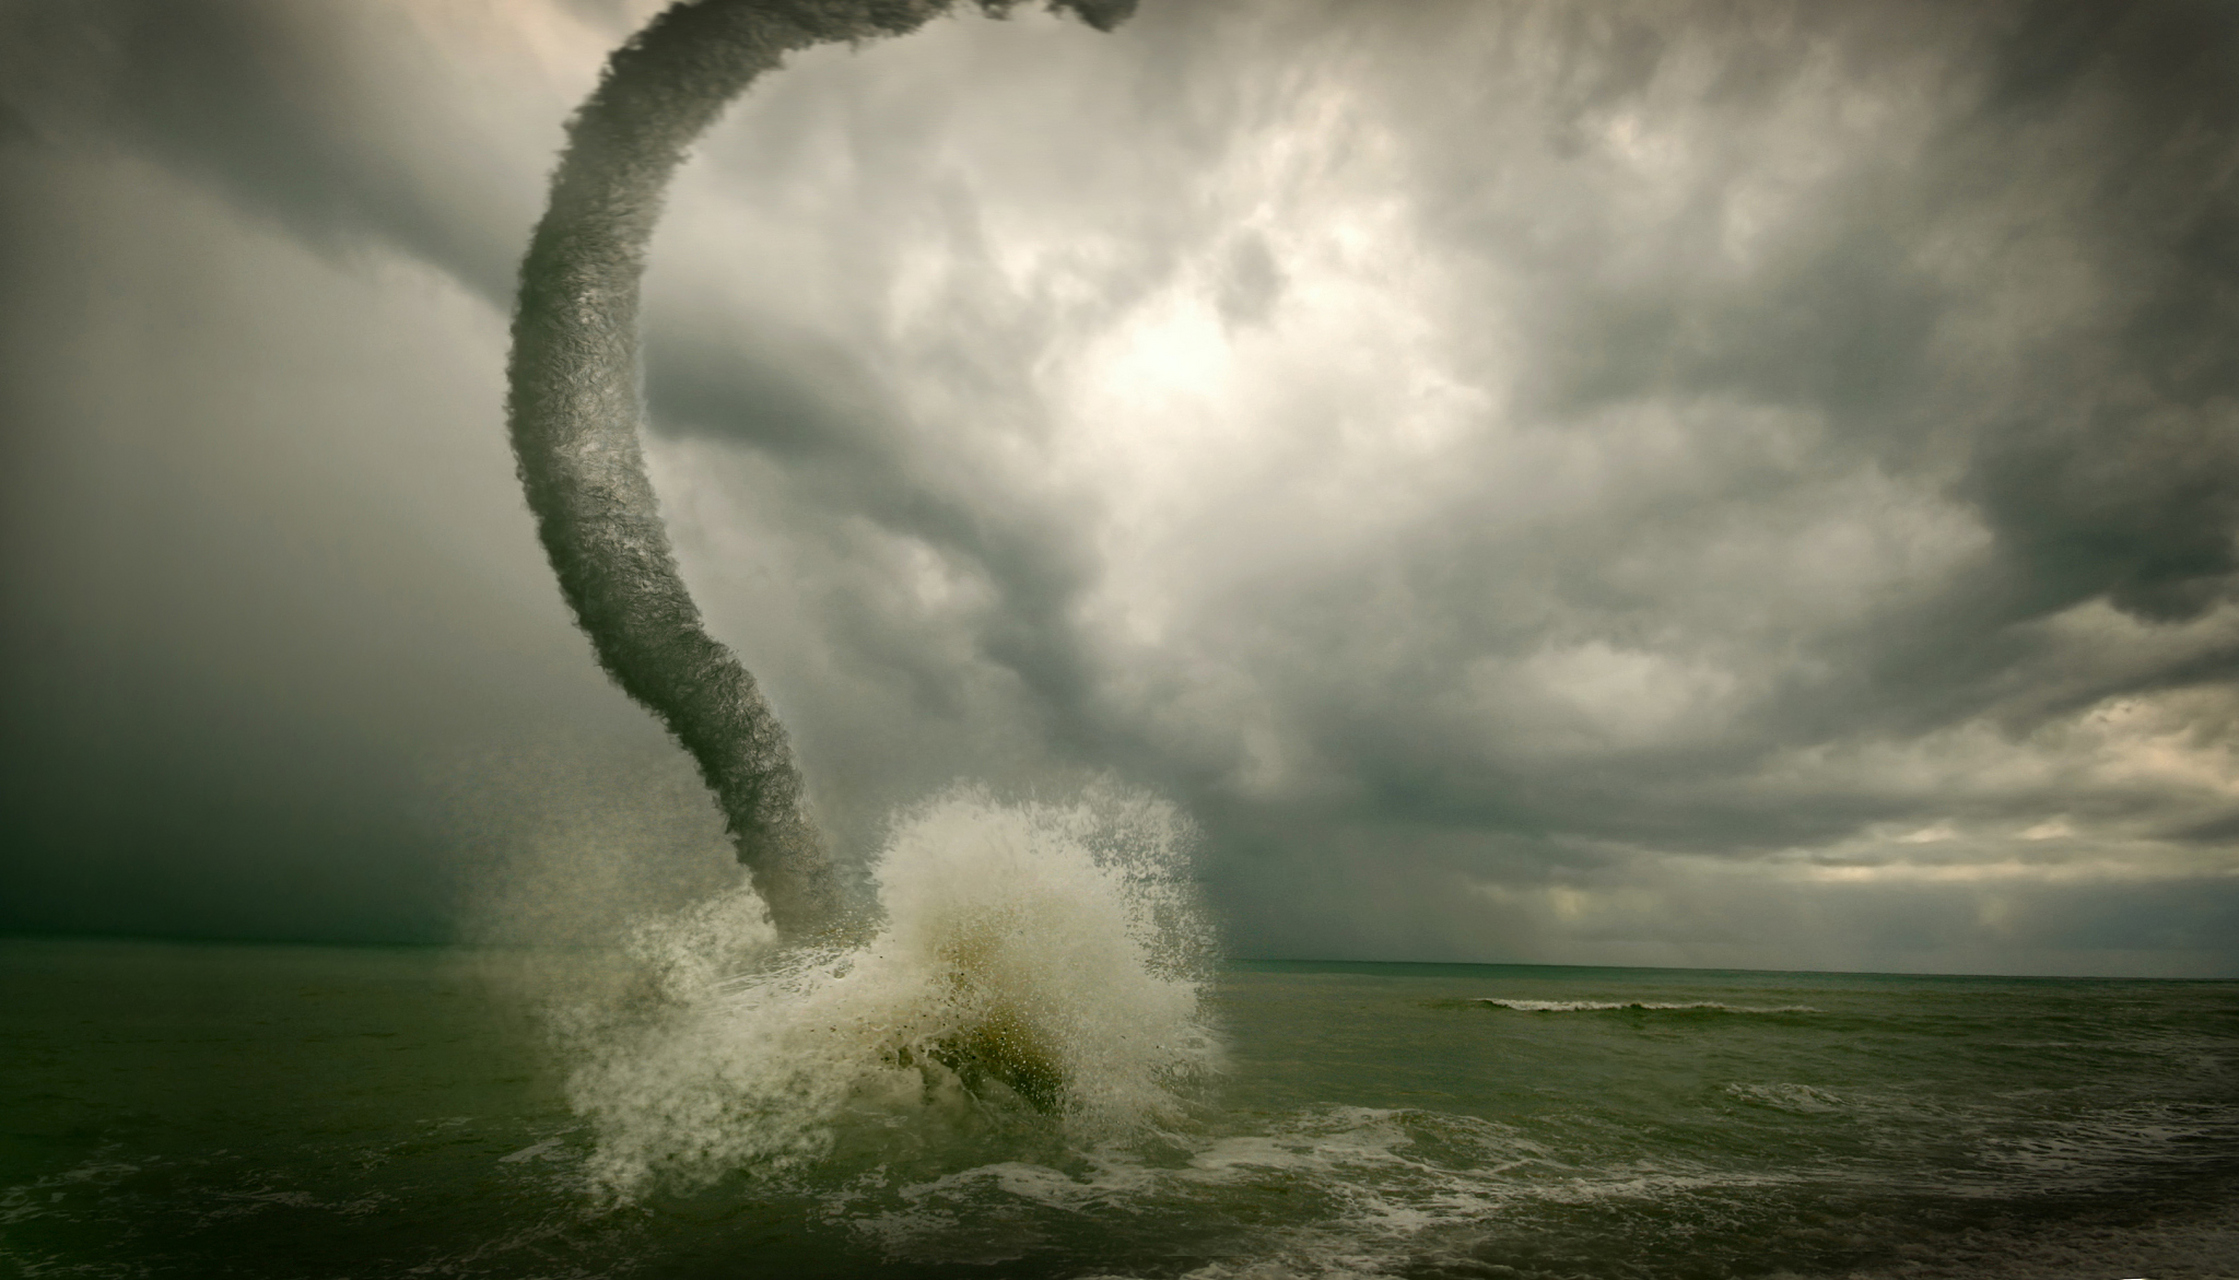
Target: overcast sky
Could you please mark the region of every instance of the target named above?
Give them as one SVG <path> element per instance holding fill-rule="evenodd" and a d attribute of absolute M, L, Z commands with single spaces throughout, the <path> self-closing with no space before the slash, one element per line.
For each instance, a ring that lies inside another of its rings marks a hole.
<path fill-rule="evenodd" d="M 1201 875 L 1237 955 L 2147 975 L 2239 975 L 2239 11 L 2205 3 L 1582 3 L 1146 0 L 1113 36 L 1024 7 L 1002 22 L 966 10 L 902 41 L 811 51 L 753 88 L 674 188 L 647 282 L 649 459 L 689 583 L 791 726 L 820 815 L 859 859 L 893 808 L 963 779 L 1052 796 L 1099 774 L 1173 798 L 1204 828 Z M 735 876 L 713 806 L 652 720 L 603 683 L 541 559 L 503 440 L 502 377 L 513 276 L 569 111 L 652 4 L 589 0 L 0 0 L 0 519 L 5 519 L 0 929 L 352 939 L 567 937 Z"/>

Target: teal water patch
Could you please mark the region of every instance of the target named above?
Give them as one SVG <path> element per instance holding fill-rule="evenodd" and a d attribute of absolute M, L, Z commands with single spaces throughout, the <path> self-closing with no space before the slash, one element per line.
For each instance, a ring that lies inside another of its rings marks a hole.
<path fill-rule="evenodd" d="M 495 956 L 465 951 L 8 941 L 0 958 L 0 1273 L 52 1276 L 1291 1276 L 2229 1276 L 2239 1255 L 2239 984 L 1544 969 L 1515 966 L 1231 965 L 1211 992 L 1220 1066 L 1153 1129 L 1100 1137 L 992 1096 L 852 1107 L 820 1160 L 778 1172 L 741 1168 L 704 1185 L 661 1187 L 624 1204 L 601 1198 L 591 1173 L 597 1138 L 566 1097 L 569 1062 L 509 971 L 528 964 L 558 987 L 600 980 L 601 956 Z"/>

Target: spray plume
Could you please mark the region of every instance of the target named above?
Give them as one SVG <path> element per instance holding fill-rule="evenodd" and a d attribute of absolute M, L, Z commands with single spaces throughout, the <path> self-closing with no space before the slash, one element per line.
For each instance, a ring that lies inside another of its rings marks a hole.
<path fill-rule="evenodd" d="M 646 251 L 668 182 L 691 145 L 739 93 L 789 52 L 821 43 L 908 33 L 949 8 L 951 0 L 686 0 L 666 10 L 612 56 L 599 85 L 571 122 L 548 205 L 522 265 L 509 371 L 508 421 L 520 478 L 563 594 L 603 667 L 624 691 L 655 714 L 697 762 L 777 929 L 788 937 L 808 936 L 837 922 L 839 905 L 827 850 L 803 804 L 802 781 L 784 730 L 742 663 L 708 634 L 680 576 L 643 463 L 637 430 L 642 413 L 639 295 Z M 1051 0 L 1103 31 L 1130 14 L 1136 0 Z M 980 0 L 982 8 L 1000 17 L 1016 0 Z"/>

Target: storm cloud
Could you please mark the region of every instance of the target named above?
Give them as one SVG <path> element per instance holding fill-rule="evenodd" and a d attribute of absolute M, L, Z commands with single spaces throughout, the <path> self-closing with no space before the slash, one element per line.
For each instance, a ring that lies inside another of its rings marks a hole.
<path fill-rule="evenodd" d="M 2239 973 L 2239 601 L 2239 99 L 2225 90 L 2239 23 L 2214 4 L 1692 5 L 1150 3 L 1110 36 L 1037 10 L 942 18 L 906 39 L 802 52 L 740 101 L 676 182 L 646 282 L 648 461 L 691 590 L 792 729 L 810 792 L 846 856 L 862 857 L 892 809 L 960 778 L 1047 792 L 1105 773 L 1173 795 L 1203 825 L 1205 886 L 1242 954 L 2082 972 Z M 720 823 L 671 747 L 599 678 L 548 582 L 504 452 L 500 380 L 512 275 L 568 112 L 649 5 L 323 6 L 199 1 L 0 7 L 9 810 L 0 925 L 308 936 L 445 936 L 505 909 L 567 914 L 563 869 L 608 905 L 649 902 L 722 875 Z"/>

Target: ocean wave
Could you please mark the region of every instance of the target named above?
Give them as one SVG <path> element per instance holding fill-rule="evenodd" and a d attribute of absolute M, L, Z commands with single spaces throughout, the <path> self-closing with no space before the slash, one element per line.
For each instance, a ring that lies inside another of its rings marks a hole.
<path fill-rule="evenodd" d="M 1741 1014 L 1786 1014 L 1823 1012 L 1815 1007 L 1799 1005 L 1765 1006 L 1735 1005 L 1711 1001 L 1671 1002 L 1642 1001 L 1540 1000 L 1493 997 L 1479 997 L 1473 1002 L 1520 1012 L 1543 1013 L 1592 1012 L 1626 1010 L 1663 1011 L 1707 1011 Z"/>

